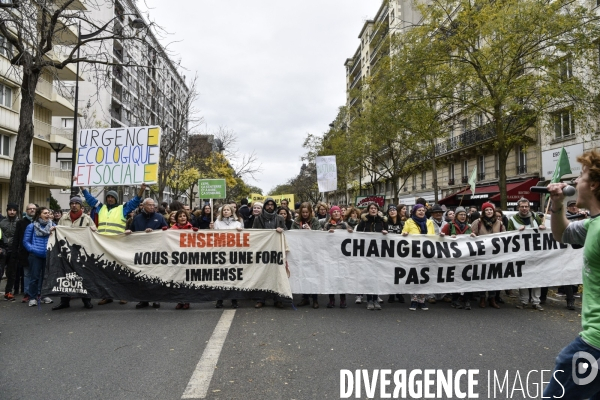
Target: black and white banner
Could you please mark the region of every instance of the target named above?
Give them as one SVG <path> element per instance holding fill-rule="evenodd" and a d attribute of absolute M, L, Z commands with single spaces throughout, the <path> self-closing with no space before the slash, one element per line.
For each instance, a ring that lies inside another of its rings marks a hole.
<path fill-rule="evenodd" d="M 340 293 L 375 293 L 384 294 L 397 293 L 418 294 L 464 292 L 551 286 L 582 283 L 583 250 L 555 242 L 550 230 L 527 230 L 520 232 L 510 232 L 472 238 L 466 235 L 455 238 L 426 235 L 385 235 L 378 233 L 350 233 L 340 230 L 333 233 L 313 231 L 290 231 L 285 233 L 289 247 L 288 262 L 291 273 L 290 282 L 293 293 L 335 294 Z"/>
<path fill-rule="evenodd" d="M 258 298 L 276 295 L 291 299 L 291 291 L 286 270 L 286 237 L 274 231 L 259 230 L 247 231 L 209 231 L 173 230 L 110 236 L 94 233 L 88 228 L 74 228 L 58 227 L 49 240 L 43 294 L 79 297 L 108 298 L 137 301 L 170 301 L 193 302 L 220 299 Z"/>

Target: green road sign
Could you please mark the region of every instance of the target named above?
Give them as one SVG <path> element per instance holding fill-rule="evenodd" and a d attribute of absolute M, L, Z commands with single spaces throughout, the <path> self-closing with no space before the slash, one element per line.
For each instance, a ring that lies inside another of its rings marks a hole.
<path fill-rule="evenodd" d="M 199 187 L 198 197 L 202 199 L 226 199 L 226 183 L 224 179 L 199 179 L 198 182 L 198 189 Z"/>

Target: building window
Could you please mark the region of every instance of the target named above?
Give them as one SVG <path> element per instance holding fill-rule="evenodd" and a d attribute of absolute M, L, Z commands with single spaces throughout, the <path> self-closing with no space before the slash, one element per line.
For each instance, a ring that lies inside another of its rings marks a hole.
<path fill-rule="evenodd" d="M 4 156 L 9 157 L 10 145 L 10 137 L 6 135 L 0 135 L 0 155 Z"/>
<path fill-rule="evenodd" d="M 413 192 L 415 189 L 416 191 L 417 179 L 416 175 L 413 175 L 412 178 L 412 188 Z"/>
<path fill-rule="evenodd" d="M 568 55 L 559 60 L 559 69 L 560 77 L 562 81 L 566 81 L 572 78 L 573 74 L 573 60 L 572 55 Z"/>
<path fill-rule="evenodd" d="M 455 176 L 455 164 L 450 164 L 449 167 L 449 185 L 453 185 L 454 184 Z"/>
<path fill-rule="evenodd" d="M 12 58 L 13 50 L 12 44 L 8 42 L 8 41 L 4 36 L 0 35 L 0 55 L 2 55 L 6 57 L 7 58 Z"/>
<path fill-rule="evenodd" d="M 468 128 L 468 120 L 466 119 L 464 119 L 460 121 L 461 131 L 463 134 L 467 132 Z"/>
<path fill-rule="evenodd" d="M 484 123 L 484 118 L 483 113 L 477 113 L 475 117 L 475 122 L 477 126 L 477 127 L 481 127 Z"/>
<path fill-rule="evenodd" d="M 462 177 L 461 182 L 464 183 L 468 183 L 468 161 L 466 160 L 465 159 L 462 163 Z"/>
<path fill-rule="evenodd" d="M 426 171 L 422 171 L 421 179 L 422 185 L 421 183 L 421 188 L 424 189 L 427 187 L 427 181 L 426 177 L 427 175 Z"/>
<path fill-rule="evenodd" d="M 575 125 L 571 110 L 568 109 L 557 112 L 552 115 L 554 125 L 555 137 L 557 139 L 559 139 L 570 136 L 575 134 Z"/>
<path fill-rule="evenodd" d="M 10 108 L 12 108 L 12 89 L 8 86 L 1 84 L 0 85 L 0 105 Z"/>
<path fill-rule="evenodd" d="M 64 171 L 71 171 L 72 169 L 72 162 L 70 161 L 60 161 L 60 169 Z"/>
<path fill-rule="evenodd" d="M 69 129 L 73 129 L 74 125 L 73 120 L 74 122 L 73 118 L 62 118 L 62 124 L 61 122 L 62 128 Z"/>
<path fill-rule="evenodd" d="M 484 180 L 485 178 L 485 156 L 481 155 L 479 156 L 478 157 L 478 161 L 477 165 L 478 173 L 478 180 Z"/>
<path fill-rule="evenodd" d="M 527 156 L 526 149 L 522 146 L 517 146 L 516 150 L 517 162 L 517 174 L 522 174 L 527 173 Z"/>

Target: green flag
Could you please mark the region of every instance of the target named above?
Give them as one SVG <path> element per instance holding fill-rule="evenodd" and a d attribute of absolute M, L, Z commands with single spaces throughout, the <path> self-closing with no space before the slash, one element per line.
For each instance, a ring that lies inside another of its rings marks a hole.
<path fill-rule="evenodd" d="M 555 183 L 559 182 L 564 175 L 568 174 L 572 174 L 568 157 L 566 150 L 562 146 L 555 170 L 551 179 L 551 183 Z"/>
<path fill-rule="evenodd" d="M 475 164 L 475 166 L 468 181 L 472 194 L 475 194 L 476 183 L 477 179 L 477 167 Z"/>

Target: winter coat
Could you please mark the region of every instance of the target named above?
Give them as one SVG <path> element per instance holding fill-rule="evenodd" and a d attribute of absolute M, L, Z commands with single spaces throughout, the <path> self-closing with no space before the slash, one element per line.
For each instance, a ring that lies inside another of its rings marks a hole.
<path fill-rule="evenodd" d="M 206 216 L 206 218 L 205 219 L 202 215 L 198 215 L 193 221 L 193 226 L 199 229 L 210 229 L 210 225 L 211 221 L 210 220 L 210 216 Z"/>
<path fill-rule="evenodd" d="M 383 216 L 382 212 L 378 212 L 378 215 L 372 216 L 366 213 L 361 216 L 361 220 L 355 229 L 355 231 L 364 232 L 380 232 L 384 230 L 387 231 L 388 229 L 387 217 Z"/>
<path fill-rule="evenodd" d="M 81 227 L 86 227 L 95 226 L 93 221 L 91 217 L 84 213 L 80 217 L 74 221 L 71 221 L 70 214 L 71 213 L 67 212 L 59 219 L 58 226 Z"/>
<path fill-rule="evenodd" d="M 12 249 L 13 239 L 16 232 L 17 223 L 20 221 L 17 217 L 12 218 L 6 217 L 0 221 L 0 228 L 2 232 L 2 247 L 8 249 L 6 250 L 10 252 Z"/>
<path fill-rule="evenodd" d="M 403 228 L 405 224 L 405 221 L 401 221 L 400 217 L 397 217 L 397 223 L 395 224 L 392 223 L 390 218 L 388 216 L 388 229 L 387 229 L 389 233 L 400 234 L 402 233 Z"/>
<path fill-rule="evenodd" d="M 321 226 L 318 219 L 314 217 L 310 220 L 309 225 L 311 230 L 321 230 Z M 292 224 L 291 230 L 299 229 L 302 229 L 302 222 L 301 218 L 296 218 Z"/>
<path fill-rule="evenodd" d="M 492 231 L 488 231 L 482 221 L 479 219 L 474 221 L 471 227 L 473 233 L 478 236 L 482 235 L 486 235 L 494 233 L 505 232 L 505 228 L 501 221 L 497 220 L 493 223 L 492 227 Z"/>
<path fill-rule="evenodd" d="M 280 228 L 286 230 L 285 222 L 282 216 L 273 213 L 274 222 L 275 228 L 267 228 L 267 219 L 265 215 L 267 212 L 263 209 L 262 213 L 254 218 L 252 229 L 273 229 Z"/>
<path fill-rule="evenodd" d="M 236 219 L 230 218 L 229 223 L 224 219 L 217 219 L 214 223 L 214 229 L 223 230 L 228 229 L 232 229 L 243 228 L 243 223 L 240 221 Z"/>
<path fill-rule="evenodd" d="M 170 227 L 170 229 L 180 230 L 193 229 L 194 229 L 193 225 L 189 222 L 184 225 L 185 226 L 180 226 L 176 224 Z"/>
<path fill-rule="evenodd" d="M 168 228 L 168 224 L 162 215 L 155 212 L 150 214 L 143 212 L 134 217 L 131 229 L 132 232 L 142 232 L 147 229 L 158 230 L 162 229 L 163 227 Z"/>
<path fill-rule="evenodd" d="M 410 218 L 406 220 L 402 233 L 406 233 L 404 232 L 411 234 L 421 234 L 421 230 L 419 225 L 411 218 Z M 435 230 L 433 224 L 433 222 L 429 219 L 428 218 L 426 224 L 427 230 L 427 234 L 429 235 L 433 235 L 435 234 Z"/>
<path fill-rule="evenodd" d="M 436 234 L 438 234 L 442 231 L 443 227 L 449 223 L 442 218 L 442 220 L 441 224 L 438 224 L 436 220 L 432 218 L 429 219 L 432 221 L 434 227 L 435 233 Z"/>
<path fill-rule="evenodd" d="M 18 257 L 12 257 L 11 261 L 18 262 L 19 265 L 27 267 L 28 265 L 28 252 L 25 247 L 23 243 L 23 239 L 25 234 L 26 228 L 31 224 L 31 220 L 25 217 L 17 222 L 16 227 L 15 233 L 13 237 L 12 249 L 12 253 Z"/>
<path fill-rule="evenodd" d="M 49 236 L 38 236 L 35 234 L 34 223 L 28 225 L 25 231 L 22 242 L 23 242 L 23 245 L 28 252 L 33 254 L 41 258 L 46 258 L 47 244 Z M 51 220 L 47 223 L 54 227 L 55 225 Z"/>
<path fill-rule="evenodd" d="M 472 232 L 471 225 L 465 222 L 465 229 L 463 230 L 462 231 L 456 222 L 456 218 L 455 220 L 452 224 L 448 224 L 444 226 L 441 232 L 445 234 L 446 235 L 458 235 L 471 234 Z"/>
<path fill-rule="evenodd" d="M 345 230 L 349 229 L 348 225 L 344 221 L 340 221 L 337 223 L 333 224 L 332 221 L 331 219 L 325 223 L 324 230 L 327 231 L 334 229 L 334 230 L 341 229 Z"/>

